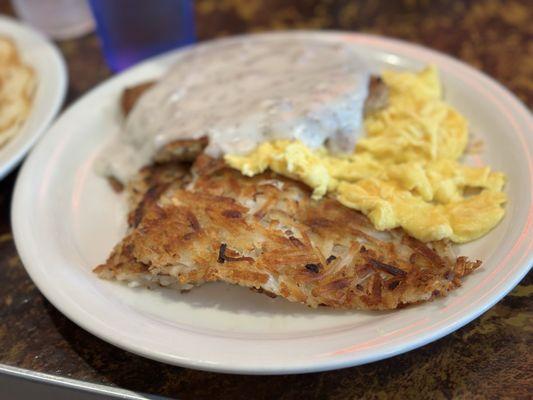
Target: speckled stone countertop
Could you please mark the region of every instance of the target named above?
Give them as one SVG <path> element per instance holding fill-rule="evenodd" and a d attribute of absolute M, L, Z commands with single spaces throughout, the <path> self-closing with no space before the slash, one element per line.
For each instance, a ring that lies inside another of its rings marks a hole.
<path fill-rule="evenodd" d="M 9 217 L 11 193 L 17 170 L 0 183 L 0 363 L 61 376 L 149 393 L 186 399 L 220 398 L 288 399 L 429 398 L 524 399 L 533 397 L 533 281 L 531 272 L 509 295 L 475 321 L 445 338 L 403 355 L 368 365 L 330 372 L 301 375 L 260 377 L 226 375 L 196 371 L 165 365 L 130 354 L 101 341 L 70 322 L 43 297 L 25 272 L 14 246 Z M 520 97 L 529 107 L 533 106 L 533 8 L 529 0 L 513 1 L 484 0 L 480 1 L 413 0 L 396 1 L 307 0 L 197 0 L 196 4 L 198 32 L 201 39 L 231 34 L 263 30 L 300 28 L 315 29 L 341 29 L 376 33 L 420 43 L 459 58 L 494 77 Z M 104 63 L 96 36 L 88 36 L 81 39 L 59 43 L 68 63 L 70 78 L 69 103 L 110 75 Z M 9 2 L 0 0 L 0 10 L 10 14 Z"/>

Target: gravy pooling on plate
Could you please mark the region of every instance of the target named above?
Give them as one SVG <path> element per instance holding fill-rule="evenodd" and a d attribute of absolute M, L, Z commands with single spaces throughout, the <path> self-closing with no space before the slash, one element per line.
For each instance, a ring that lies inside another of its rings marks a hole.
<path fill-rule="evenodd" d="M 246 154 L 264 142 L 277 139 L 297 139 L 312 149 L 326 144 L 333 152 L 351 152 L 362 129 L 363 107 L 368 94 L 369 72 L 364 63 L 348 45 L 302 38 L 286 38 L 253 38 L 246 42 L 231 42 L 217 47 L 202 47 L 186 52 L 159 82 L 142 96 L 126 120 L 125 129 L 121 136 L 123 154 L 119 155 L 114 151 L 105 172 L 125 180 L 143 166 L 150 163 L 157 149 L 175 140 L 207 137 L 210 141 L 205 151 L 209 156 L 218 157 L 228 153 Z"/>

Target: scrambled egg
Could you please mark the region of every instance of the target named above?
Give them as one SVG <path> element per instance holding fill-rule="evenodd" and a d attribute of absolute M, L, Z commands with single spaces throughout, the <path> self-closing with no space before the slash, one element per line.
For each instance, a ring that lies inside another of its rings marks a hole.
<path fill-rule="evenodd" d="M 226 162 L 249 177 L 270 169 L 280 174 L 303 182 L 313 189 L 313 198 L 318 199 L 329 193 L 345 206 L 358 210 L 367 215 L 378 231 L 400 227 L 423 242 L 447 238 L 458 243 L 471 241 L 485 234 L 501 220 L 504 214 L 503 206 L 507 197 L 502 191 L 505 181 L 504 174 L 491 171 L 489 167 L 470 167 L 457 162 L 465 149 L 468 139 L 468 127 L 465 118 L 443 101 L 439 76 L 434 67 L 429 67 L 418 73 L 386 71 L 382 77 L 389 90 L 389 102 L 386 108 L 367 117 L 364 124 L 366 135 L 358 141 L 354 154 L 333 155 L 324 148 L 310 149 L 300 142 L 282 140 L 263 143 L 247 156 L 225 155 Z"/>

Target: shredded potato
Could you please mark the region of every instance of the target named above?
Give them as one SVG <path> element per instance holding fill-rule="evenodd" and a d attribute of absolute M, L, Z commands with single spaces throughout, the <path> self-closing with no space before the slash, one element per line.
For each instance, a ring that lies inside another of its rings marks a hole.
<path fill-rule="evenodd" d="M 16 47 L 12 40 L 5 38 L 0 38 L 0 147 L 4 145 L 18 133 L 22 125 L 27 118 L 29 114 L 31 107 L 35 85 L 35 75 L 34 71 L 20 60 Z"/>

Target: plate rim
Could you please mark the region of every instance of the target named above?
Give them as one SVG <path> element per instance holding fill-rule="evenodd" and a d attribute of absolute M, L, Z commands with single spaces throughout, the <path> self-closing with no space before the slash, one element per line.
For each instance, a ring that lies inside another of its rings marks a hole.
<path fill-rule="evenodd" d="M 443 326 L 438 330 L 425 335 L 420 339 L 410 339 L 406 344 L 397 346 L 394 350 L 386 352 L 378 352 L 373 356 L 362 359 L 355 357 L 343 359 L 331 358 L 312 365 L 305 363 L 298 365 L 293 364 L 285 368 L 281 365 L 270 365 L 263 368 L 250 368 L 208 363 L 204 360 L 178 360 L 174 357 L 168 355 L 156 353 L 138 346 L 123 343 L 108 334 L 104 334 L 79 317 L 68 308 L 56 300 L 52 288 L 41 287 L 38 277 L 38 271 L 32 269 L 29 254 L 25 252 L 25 246 L 22 240 L 23 235 L 19 221 L 25 211 L 20 208 L 22 203 L 18 198 L 23 198 L 23 183 L 30 171 L 32 155 L 29 156 L 20 173 L 15 186 L 12 209 L 12 223 L 15 242 L 22 261 L 29 275 L 44 295 L 66 316 L 84 329 L 112 344 L 127 351 L 162 362 L 208 371 L 247 374 L 277 374 L 300 373 L 323 371 L 358 365 L 376 361 L 409 351 L 441 338 L 472 321 L 503 298 L 527 274 L 533 261 L 533 254 L 526 254 L 526 260 L 521 263 L 518 271 L 497 294 L 484 303 L 473 312 L 458 318 Z M 419 45 L 396 39 L 375 35 L 333 31 L 299 31 L 299 33 L 323 36 L 328 35 L 340 37 L 352 36 L 359 39 L 383 42 L 398 46 L 405 47 L 431 54 L 436 54 L 475 73 L 479 76 L 498 86 L 505 94 L 513 99 L 514 105 L 531 118 L 527 109 L 514 94 L 492 78 L 476 70 L 463 62 L 443 53 Z M 121 73 L 102 82 L 86 93 L 68 107 L 58 121 L 74 106 L 85 97 L 102 86 L 108 84 L 110 80 L 119 78 Z M 148 59 L 124 72 L 130 71 L 168 56 L 173 53 L 179 53 L 183 48 Z M 291 33 L 281 31 L 254 35 L 275 35 Z M 530 220 L 524 230 L 531 237 L 531 221 Z M 253 35 L 239 35 L 231 38 L 249 37 Z"/>
<path fill-rule="evenodd" d="M 15 27 L 15 32 L 18 30 L 29 36 L 47 52 L 49 57 L 48 62 L 54 65 L 55 76 L 56 82 L 49 83 L 48 79 L 38 78 L 37 85 L 43 85 L 51 88 L 55 87 L 55 96 L 47 102 L 40 105 L 32 103 L 32 110 L 37 107 L 47 107 L 46 116 L 39 122 L 38 127 L 28 134 L 27 138 L 19 143 L 12 149 L 8 148 L 10 142 L 26 128 L 25 122 L 15 137 L 11 138 L 0 150 L 0 153 L 8 154 L 5 162 L 0 165 L 0 180 L 7 176 L 22 160 L 44 134 L 58 114 L 66 98 L 68 78 L 68 72 L 65 60 L 59 48 L 49 39 L 42 33 L 30 26 L 10 17 L 4 15 L 0 15 L 0 26 Z M 18 33 L 9 33 L 9 37 L 16 41 Z M 18 49 L 20 53 L 24 53 L 24 49 Z M 35 70 L 36 66 L 32 65 Z M 5 152 L 7 147 L 8 153 Z"/>

